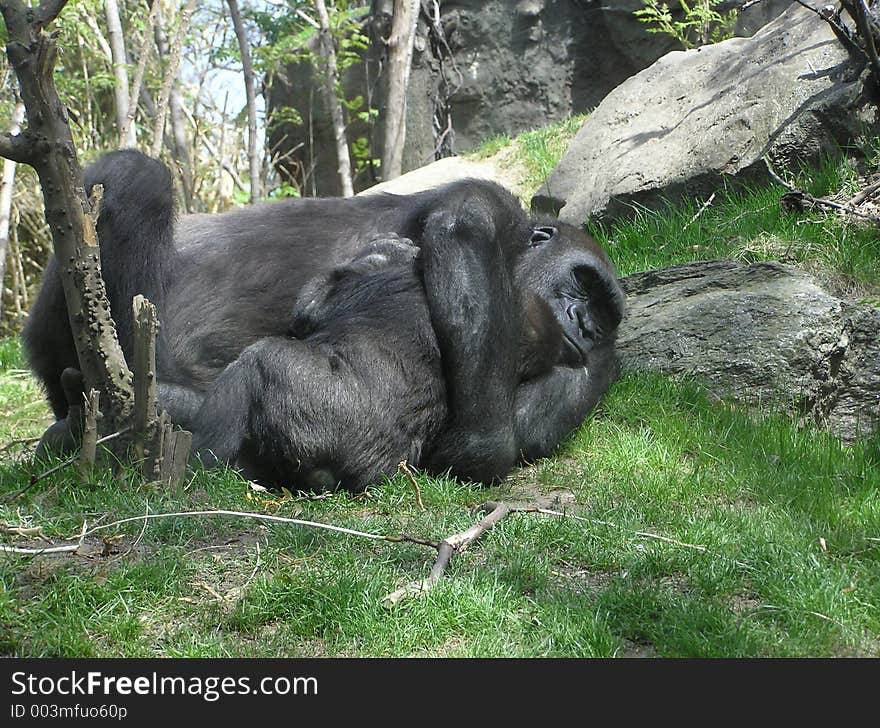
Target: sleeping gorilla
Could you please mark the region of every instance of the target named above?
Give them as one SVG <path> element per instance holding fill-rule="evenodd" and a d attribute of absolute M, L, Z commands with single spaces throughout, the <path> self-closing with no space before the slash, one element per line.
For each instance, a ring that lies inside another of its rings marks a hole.
<path fill-rule="evenodd" d="M 157 343 L 158 397 L 176 423 L 193 429 L 197 443 L 271 483 L 304 478 L 307 486 L 361 488 L 375 475 L 372 451 L 386 448 L 420 466 L 487 483 L 504 476 L 518 461 L 547 455 L 586 416 L 607 388 L 612 375 L 614 335 L 622 314 L 622 295 L 609 259 L 596 242 L 576 228 L 541 226 L 529 219 L 511 194 L 489 181 L 467 180 L 417 194 L 274 202 L 216 215 L 190 215 L 174 221 L 170 176 L 163 165 L 131 150 L 106 155 L 87 170 L 86 185 L 104 184 L 104 198 L 98 225 L 105 280 L 123 351 L 131 356 L 131 298 L 141 292 L 156 304 L 163 323 Z M 63 369 L 78 366 L 55 261 L 51 261 L 24 335 L 32 368 L 44 383 L 56 417 L 65 418 L 69 404 L 60 382 Z M 338 439 L 331 463 L 307 450 L 323 433 L 358 433 L 364 438 Z M 393 235 L 413 241 L 419 253 L 389 249 L 409 247 Z M 381 250 L 370 252 L 367 242 L 378 240 Z"/>

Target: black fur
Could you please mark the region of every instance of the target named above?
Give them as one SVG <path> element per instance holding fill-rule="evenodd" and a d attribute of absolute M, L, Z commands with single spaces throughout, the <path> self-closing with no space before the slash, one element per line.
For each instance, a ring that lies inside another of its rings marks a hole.
<path fill-rule="evenodd" d="M 467 180 L 424 193 L 266 203 L 218 215 L 190 215 L 173 221 L 167 173 L 161 165 L 133 151 L 105 155 L 88 173 L 89 182 L 105 185 L 105 201 L 98 227 L 114 317 L 141 291 L 157 303 L 162 324 L 158 366 L 160 403 L 180 425 L 192 428 L 201 447 L 269 482 L 301 481 L 311 488 L 333 487 L 338 482 L 353 490 L 395 468 L 398 459 L 487 483 L 505 475 L 517 461 L 547 455 L 586 415 L 606 389 L 613 374 L 613 343 L 624 300 L 608 257 L 592 239 L 576 228 L 537 226 L 505 189 L 487 181 Z M 76 363 L 57 275 L 49 270 L 24 337 L 33 367 L 45 384 L 57 416 L 64 417 L 67 403 L 60 389 L 60 371 Z M 363 249 L 367 242 L 391 234 L 411 240 L 420 251 L 415 263 Z M 130 325 L 128 316 L 119 315 L 120 330 Z"/>
<path fill-rule="evenodd" d="M 437 437 L 446 420 L 446 400 L 438 349 L 415 259 L 417 249 L 399 240 L 372 241 L 353 261 L 317 279 L 305 288 L 294 310 L 289 337 L 267 337 L 248 347 L 220 376 L 194 420 L 195 448 L 207 463 L 235 463 L 250 479 L 306 490 L 330 490 L 341 487 L 356 493 L 395 469 L 403 459 L 415 464 L 421 462 L 423 448 Z M 272 393 L 272 407 L 265 407 L 267 393 Z"/>

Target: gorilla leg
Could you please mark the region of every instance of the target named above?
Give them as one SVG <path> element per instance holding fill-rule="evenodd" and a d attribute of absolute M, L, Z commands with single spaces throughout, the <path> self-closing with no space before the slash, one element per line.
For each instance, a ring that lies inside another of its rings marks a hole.
<path fill-rule="evenodd" d="M 307 490 L 333 490 L 339 487 L 357 493 L 384 475 L 393 473 L 401 460 L 420 462 L 422 443 L 441 427 L 445 413 L 438 373 L 426 378 L 416 371 L 416 378 L 428 379 L 428 388 L 422 391 L 388 373 L 384 353 L 370 341 L 382 332 L 368 331 L 365 340 L 329 345 L 293 339 L 269 338 L 252 345 L 221 374 L 196 417 L 194 429 L 194 448 L 209 466 L 222 462 L 238 466 L 246 476 L 272 484 Z"/>
<path fill-rule="evenodd" d="M 40 440 L 35 455 L 41 458 L 49 454 L 61 455 L 74 452 L 81 446 L 84 423 L 83 403 L 84 399 L 84 387 L 83 376 L 79 370 L 66 367 L 59 378 L 59 382 L 65 396 L 67 407 L 66 417 L 58 420 L 45 431 Z"/>

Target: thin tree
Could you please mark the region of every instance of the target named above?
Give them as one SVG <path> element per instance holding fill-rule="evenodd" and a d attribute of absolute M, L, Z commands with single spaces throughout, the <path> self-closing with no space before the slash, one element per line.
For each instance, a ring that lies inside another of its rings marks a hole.
<path fill-rule="evenodd" d="M 181 12 L 176 35 L 172 44 L 168 47 L 167 64 L 158 102 L 151 151 L 152 157 L 158 157 L 162 149 L 165 121 L 168 112 L 169 98 L 177 77 L 185 36 L 195 4 L 195 0 L 188 0 Z M 161 27 L 159 22 L 156 27 Z"/>
<path fill-rule="evenodd" d="M 0 294 L 2 294 L 2 286 L 5 274 L 5 266 L 9 236 L 12 202 L 12 194 L 17 162 L 9 159 L 4 159 L 2 174 L 0 178 Z M 25 108 L 21 100 L 17 100 L 14 109 L 9 133 L 12 137 L 19 133 L 24 119 Z M 0 295 L 0 313 L 2 313 L 2 295 Z"/>
<path fill-rule="evenodd" d="M 67 0 L 46 0 L 33 9 L 19 0 L 2 0 L 0 7 L 8 35 L 7 54 L 17 76 L 27 118 L 27 127 L 17 134 L 0 133 L 0 157 L 31 165 L 37 171 L 43 195 L 46 219 L 53 238 L 53 248 L 57 260 L 71 328 L 86 391 L 100 391 L 105 424 L 113 427 L 127 419 L 133 403 L 132 376 L 119 345 L 100 269 L 100 257 L 94 220 L 88 213 L 91 207 L 83 189 L 82 176 L 65 109 L 58 96 L 53 77 L 58 51 L 51 35 L 44 30 L 65 6 Z"/>
<path fill-rule="evenodd" d="M 345 131 L 345 124 L 343 110 L 337 91 L 339 85 L 336 56 L 333 38 L 331 32 L 329 18 L 324 0 L 314 0 L 319 19 L 319 33 L 321 52 L 325 62 L 325 73 L 326 95 L 330 110 L 336 148 L 338 164 L 337 168 L 342 190 L 342 195 L 346 197 L 354 196 L 350 161 Z"/>
<path fill-rule="evenodd" d="M 154 34 L 157 51 L 160 58 L 166 61 L 165 75 L 160 92 L 160 98 L 156 105 L 154 133 L 151 148 L 151 156 L 158 157 L 161 151 L 166 117 L 170 114 L 171 137 L 173 141 L 173 155 L 180 167 L 186 211 L 192 211 L 194 203 L 194 185 L 186 127 L 183 111 L 183 99 L 176 81 L 185 34 L 194 5 L 194 0 L 190 0 L 182 11 L 178 31 L 173 43 L 169 43 L 165 28 L 165 20 L 160 7 L 155 16 Z M 160 0 L 153 0 L 154 7 L 160 4 Z"/>
<path fill-rule="evenodd" d="M 138 63 L 130 92 L 127 117 L 124 121 L 124 125 L 120 132 L 120 145 L 122 145 L 122 140 L 130 136 L 135 139 L 134 123 L 147 63 L 149 59 L 153 41 L 151 37 L 153 34 L 160 3 L 154 2 L 150 11 L 138 54 Z"/>
<path fill-rule="evenodd" d="M 247 37 L 237 0 L 227 0 L 241 55 L 246 95 L 248 118 L 248 154 L 250 170 L 250 203 L 253 204 L 259 201 L 261 195 L 260 172 L 261 168 L 257 142 L 257 123 L 256 100 L 253 65 L 249 49 Z"/>
<path fill-rule="evenodd" d="M 418 0 L 394 0 L 391 33 L 388 42 L 388 61 L 387 70 L 388 78 L 383 151 L 381 164 L 382 178 L 388 180 L 400 176 L 402 172 L 402 163 L 406 132 L 406 97 L 412 60 L 415 32 L 420 6 Z"/>
<path fill-rule="evenodd" d="M 114 90 L 115 96 L 117 127 L 119 134 L 119 147 L 132 147 L 136 146 L 135 130 L 133 124 L 128 124 L 130 98 L 126 52 L 122 26 L 118 6 L 116 0 L 105 0 L 104 4 L 108 39 L 111 52 L 113 73 L 115 81 Z"/>

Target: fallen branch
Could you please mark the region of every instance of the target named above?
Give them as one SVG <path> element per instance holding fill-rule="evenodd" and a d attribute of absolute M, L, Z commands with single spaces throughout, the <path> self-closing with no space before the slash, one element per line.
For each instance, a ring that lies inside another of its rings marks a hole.
<path fill-rule="evenodd" d="M 86 522 L 84 521 L 81 531 L 75 544 L 70 544 L 62 546 L 58 546 L 41 548 L 26 548 L 10 546 L 0 544 L 0 553 L 6 553 L 18 555 L 38 555 L 52 553 L 77 552 L 81 547 L 86 533 Z"/>
<path fill-rule="evenodd" d="M 880 189 L 880 180 L 877 180 L 864 188 L 847 202 L 849 205 L 855 207 L 873 197 Z"/>
<path fill-rule="evenodd" d="M 880 218 L 857 210 L 852 204 L 843 204 L 822 198 L 817 198 L 805 192 L 794 187 L 778 175 L 773 168 L 767 156 L 763 157 L 768 173 L 773 180 L 789 191 L 780 198 L 780 205 L 787 211 L 802 211 L 809 208 L 825 207 L 863 218 L 875 223 L 880 223 Z M 866 197 L 873 193 L 867 192 Z"/>
<path fill-rule="evenodd" d="M 489 513 L 485 517 L 464 532 L 450 536 L 445 539 L 438 544 L 438 556 L 427 579 L 412 582 L 385 596 L 382 600 L 383 605 L 388 608 L 392 608 L 401 600 L 410 596 L 424 593 L 430 590 L 438 583 L 455 552 L 460 552 L 513 511 L 509 505 L 489 501 L 479 506 L 478 510 Z"/>

